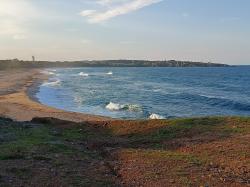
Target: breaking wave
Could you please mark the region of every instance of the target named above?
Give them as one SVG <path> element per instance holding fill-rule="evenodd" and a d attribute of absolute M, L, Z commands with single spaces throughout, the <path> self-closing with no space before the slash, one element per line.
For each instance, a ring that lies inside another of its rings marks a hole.
<path fill-rule="evenodd" d="M 60 86 L 61 82 L 60 80 L 53 80 L 55 81 L 43 83 L 42 86 L 50 86 L 51 87 L 56 86 Z"/>
<path fill-rule="evenodd" d="M 167 119 L 165 117 L 154 113 L 150 115 L 149 118 L 150 119 Z"/>
<path fill-rule="evenodd" d="M 106 73 L 108 75 L 113 75 L 113 72 L 111 70 L 110 72 Z"/>
<path fill-rule="evenodd" d="M 122 104 L 110 102 L 111 103 L 107 104 L 105 108 L 111 111 L 119 111 L 121 110 L 132 111 L 136 112 L 141 111 L 141 107 L 139 105 L 133 104 Z"/>
<path fill-rule="evenodd" d="M 82 72 L 81 71 L 78 75 L 80 76 L 87 77 L 89 76 L 89 74 Z"/>
<path fill-rule="evenodd" d="M 109 75 L 113 75 L 113 73 L 111 70 L 110 72 L 104 73 L 92 73 L 90 74 L 82 72 L 78 73 L 78 76 L 86 77 L 91 76 L 102 76 Z"/>
<path fill-rule="evenodd" d="M 235 71 L 229 68 L 207 68 L 203 69 L 195 68 L 180 69 L 170 68 L 119 68 L 115 67 L 95 68 L 81 67 L 83 68 L 48 68 L 40 70 L 50 78 L 42 84 L 37 95 L 38 99 L 45 104 L 60 108 L 66 110 L 124 119 L 164 119 L 186 117 L 219 116 L 250 116 L 250 90 L 249 83 L 250 79 L 249 68 L 234 68 Z"/>
<path fill-rule="evenodd" d="M 44 74 L 49 75 L 54 75 L 56 73 L 52 72 L 54 70 L 50 71 L 45 71 L 47 70 L 43 71 L 40 71 Z"/>

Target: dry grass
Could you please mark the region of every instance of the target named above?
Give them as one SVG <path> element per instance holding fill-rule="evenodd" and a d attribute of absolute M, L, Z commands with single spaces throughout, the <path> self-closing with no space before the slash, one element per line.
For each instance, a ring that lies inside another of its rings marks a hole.
<path fill-rule="evenodd" d="M 82 123 L 77 123 L 49 118 L 37 118 L 30 122 L 14 122 L 10 120 L 0 119 L 0 186 L 117 186 L 236 186 L 245 186 L 250 184 L 250 118 L 230 117 L 214 117 L 210 118 L 202 118 L 167 120 L 139 121 L 113 121 Z"/>

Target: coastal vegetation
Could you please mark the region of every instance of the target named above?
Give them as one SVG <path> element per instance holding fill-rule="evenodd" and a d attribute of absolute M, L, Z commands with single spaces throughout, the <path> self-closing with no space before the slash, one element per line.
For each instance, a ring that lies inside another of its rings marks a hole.
<path fill-rule="evenodd" d="M 158 61 L 136 60 L 106 60 L 94 61 L 96 60 L 90 61 L 61 61 L 63 62 L 58 61 L 54 62 L 46 61 L 24 61 L 16 59 L 12 59 L 14 60 L 0 60 L 0 70 L 3 69 L 24 68 L 40 68 L 61 67 L 225 67 L 229 66 L 225 64 L 211 63 L 196 62 L 186 61 L 180 61 L 172 60 Z"/>
<path fill-rule="evenodd" d="M 204 118 L 192 118 L 188 119 L 131 121 L 119 120 L 77 123 L 51 118 L 35 118 L 29 122 L 16 122 L 9 119 L 0 118 L 0 186 L 127 186 L 243 186 L 250 185 L 250 171 L 250 118 L 244 117 L 206 117 Z"/>

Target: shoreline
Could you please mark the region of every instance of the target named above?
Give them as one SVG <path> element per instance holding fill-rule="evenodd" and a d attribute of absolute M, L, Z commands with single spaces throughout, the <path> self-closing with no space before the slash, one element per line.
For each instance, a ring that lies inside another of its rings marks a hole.
<path fill-rule="evenodd" d="M 47 106 L 39 102 L 35 95 L 38 90 L 41 83 L 49 77 L 41 73 L 41 69 L 34 69 L 32 70 L 22 70 L 0 71 L 0 91 L 0 109 L 0 116 L 10 118 L 17 121 L 29 121 L 36 117 L 44 117 L 57 118 L 63 120 L 75 122 L 103 122 L 113 120 L 112 118 L 94 115 L 66 111 Z"/>
<path fill-rule="evenodd" d="M 75 122 L 102 122 L 105 124 L 110 121 L 150 121 L 150 119 L 137 119 L 133 120 L 129 119 L 128 120 L 124 119 L 114 118 L 106 116 L 99 116 L 99 115 L 76 112 L 59 109 L 44 104 L 40 102 L 36 95 L 39 90 L 39 86 L 46 80 L 48 80 L 51 75 L 41 72 L 46 69 L 41 68 L 37 69 L 26 69 L 4 70 L 0 70 L 0 117 L 6 117 L 14 120 L 21 121 L 30 121 L 34 118 L 39 117 L 44 117 L 57 118 L 63 120 Z M 229 116 L 204 116 L 202 117 L 198 116 L 196 117 L 192 117 L 168 118 L 163 120 L 180 119 L 196 118 L 213 117 L 231 117 Z M 230 116 L 233 117 L 249 117 L 247 116 Z"/>
<path fill-rule="evenodd" d="M 49 79 L 49 76 L 42 73 L 41 70 L 37 70 L 42 77 L 41 77 L 34 81 L 32 81 L 32 85 L 28 86 L 26 92 L 27 95 L 31 100 L 36 102 L 42 105 L 45 105 L 43 104 L 42 104 L 36 96 L 36 95 L 39 91 L 39 87 L 43 84 L 43 82 Z"/>
<path fill-rule="evenodd" d="M 48 77 L 40 73 L 39 70 L 13 71 L 0 71 L 0 169 L 0 186 L 48 186 L 151 186 L 245 186 L 250 184 L 250 156 L 250 118 L 238 117 L 212 117 L 160 120 L 122 120 L 71 112 L 55 109 L 37 102 L 33 99 L 40 83 Z"/>

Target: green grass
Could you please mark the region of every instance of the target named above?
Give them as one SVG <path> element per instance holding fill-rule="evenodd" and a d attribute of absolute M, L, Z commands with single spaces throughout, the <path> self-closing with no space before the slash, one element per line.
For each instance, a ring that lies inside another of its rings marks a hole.
<path fill-rule="evenodd" d="M 128 154 L 140 156 L 142 158 L 146 158 L 152 160 L 158 161 L 159 160 L 175 160 L 184 161 L 190 164 L 195 165 L 201 165 L 202 161 L 197 157 L 194 155 L 184 153 L 173 151 L 162 150 L 146 149 L 126 149 L 126 153 Z"/>
<path fill-rule="evenodd" d="M 13 140 L 0 145 L 0 160 L 4 160 L 9 158 L 16 159 L 20 158 L 24 158 L 27 153 L 33 152 L 44 147 L 46 147 L 47 152 L 48 151 L 55 152 L 65 151 L 64 152 L 68 151 L 67 147 L 62 144 L 56 144 L 50 143 L 55 140 L 55 137 L 51 135 L 51 130 L 48 128 L 44 126 L 37 126 L 30 128 L 23 128 L 20 126 L 9 126 L 11 127 L 6 127 L 5 131 L 9 131 L 9 132 L 8 136 L 12 136 L 16 138 Z"/>
<path fill-rule="evenodd" d="M 210 161 L 211 156 L 204 153 L 202 158 L 191 154 L 178 152 L 176 148 L 170 149 L 166 149 L 166 145 L 179 138 L 201 138 L 208 135 L 219 139 L 239 134 L 246 134 L 250 132 L 250 118 L 232 117 L 207 117 L 205 118 L 196 118 L 167 120 L 145 121 L 128 121 L 128 127 L 125 120 L 121 127 L 119 123 L 107 128 L 108 129 L 84 124 L 74 124 L 71 126 L 65 122 L 64 127 L 56 124 L 47 123 L 46 121 L 40 124 L 36 124 L 28 122 L 19 123 L 6 120 L 0 118 L 0 162 L 10 161 L 17 161 L 22 160 L 48 164 L 51 168 L 63 168 L 68 167 L 67 169 L 73 171 L 71 164 L 73 160 L 76 167 L 78 163 L 84 163 L 91 168 L 91 161 L 98 162 L 106 158 L 103 152 L 103 148 L 120 149 L 132 155 L 137 154 L 138 157 L 160 165 L 166 161 L 183 163 L 188 167 L 199 167 Z M 68 179 L 73 186 L 82 186 L 95 184 L 95 186 L 112 186 L 111 180 L 104 178 L 100 179 L 89 177 L 84 177 L 72 174 Z M 29 168 L 19 168 L 11 166 L 7 172 L 11 173 L 18 177 L 30 176 Z M 185 176 L 186 169 L 176 167 L 175 175 L 179 175 L 184 185 L 190 185 L 190 181 Z M 150 172 L 146 176 L 156 178 L 161 176 Z M 243 151 L 238 153 L 247 157 L 246 153 Z M 0 178 L 0 186 L 1 184 L 1 176 Z M 91 148 L 92 144 L 94 148 Z"/>
<path fill-rule="evenodd" d="M 221 119 L 217 118 L 202 118 L 198 119 L 180 119 L 171 121 L 169 124 L 155 132 L 151 133 L 148 138 L 152 139 L 154 141 L 158 141 L 171 139 L 179 137 L 185 137 L 199 134 L 212 131 L 215 126 L 220 125 L 221 121 Z"/>
<path fill-rule="evenodd" d="M 21 177 L 27 177 L 27 175 L 30 176 L 32 175 L 32 171 L 31 173 L 30 169 L 26 168 L 22 168 L 12 167 L 13 168 L 9 168 L 8 167 L 7 172 L 9 172 L 16 175 L 16 176 Z"/>
<path fill-rule="evenodd" d="M 74 186 L 78 187 L 87 186 L 103 187 L 107 186 L 105 187 L 109 187 L 116 186 L 112 183 L 114 182 L 108 179 L 106 180 L 97 180 L 88 178 L 81 176 L 73 176 L 75 177 L 71 177 L 71 185 Z"/>
<path fill-rule="evenodd" d="M 54 133 L 55 129 L 47 125 L 42 125 L 30 126 L 26 124 L 22 125 L 18 124 L 14 125 L 11 122 L 11 125 L 4 125 L 4 127 L 0 128 L 0 133 L 1 137 L 5 138 L 5 142 L 0 143 L 0 159 L 17 158 L 21 157 L 27 152 L 34 150 L 40 149 L 44 151 L 55 153 L 66 153 L 71 154 L 77 151 L 65 144 L 65 141 L 71 142 L 78 141 L 83 141 L 96 140 L 103 141 L 107 139 L 112 138 L 108 131 L 96 132 L 92 129 L 83 125 L 75 126 L 61 130 L 61 132 L 56 134 Z M 155 148 L 163 149 L 161 142 L 182 137 L 190 137 L 210 133 L 215 133 L 222 137 L 225 136 L 229 136 L 233 134 L 250 132 L 250 118 L 242 118 L 238 117 L 225 119 L 221 117 L 213 117 L 209 118 L 199 118 L 181 119 L 161 121 L 158 123 L 166 123 L 161 127 L 146 133 L 132 133 L 128 134 L 127 138 L 131 143 L 131 148 L 133 143 L 148 142 Z M 132 127 L 137 131 L 136 127 Z"/>
<path fill-rule="evenodd" d="M 243 134 L 250 132 L 250 122 L 249 118 L 242 118 L 238 117 L 233 118 L 213 117 L 209 117 L 205 118 L 199 118 L 181 119 L 171 120 L 159 121 L 160 124 L 165 123 L 161 127 L 146 133 L 131 133 L 126 136 L 132 141 L 145 142 L 151 142 L 155 147 L 161 148 L 162 146 L 161 141 L 167 141 L 172 139 L 199 136 L 207 134 L 215 134 L 220 137 L 227 137 L 239 133 Z M 134 128 L 136 132 L 136 128 L 134 127 Z"/>
<path fill-rule="evenodd" d="M 94 138 L 98 135 L 95 132 L 91 131 L 85 127 L 83 126 L 79 126 L 81 127 L 75 127 L 68 129 L 64 129 L 61 136 L 64 140 L 76 141 L 77 140 L 85 141 L 92 138 Z"/>

